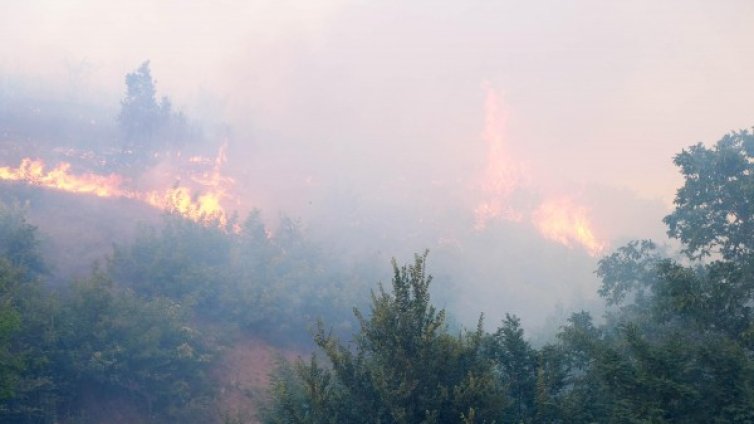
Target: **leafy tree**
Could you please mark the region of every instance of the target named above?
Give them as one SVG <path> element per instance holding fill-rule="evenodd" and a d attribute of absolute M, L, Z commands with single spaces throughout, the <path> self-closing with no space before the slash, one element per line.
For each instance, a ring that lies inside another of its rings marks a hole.
<path fill-rule="evenodd" d="M 578 353 L 589 360 L 581 371 L 567 370 L 569 375 L 583 379 L 570 390 L 569 397 L 592 385 L 600 389 L 599 403 L 578 401 L 580 405 L 603 404 L 599 421 L 657 422 L 752 422 L 754 407 L 752 363 L 754 324 L 751 313 L 754 302 L 754 254 L 751 242 L 751 204 L 754 200 L 752 173 L 754 138 L 747 130 L 727 135 L 712 148 L 696 145 L 676 156 L 675 160 L 686 181 L 675 197 L 676 209 L 665 218 L 669 235 L 679 240 L 689 260 L 682 262 L 666 257 L 649 241 L 633 242 L 600 261 L 597 273 L 602 279 L 601 295 L 612 305 L 616 306 L 601 334 L 574 330 L 579 327 L 567 327 L 561 335 L 566 355 Z"/>
<path fill-rule="evenodd" d="M 240 329 L 281 342 L 309 342 L 310 328 L 317 317 L 325 317 L 335 322 L 338 328 L 350 328 L 355 322 L 347 316 L 354 292 L 362 289 L 362 285 L 351 280 L 340 264 L 324 254 L 320 248 L 309 241 L 295 222 L 284 217 L 279 230 L 272 235 L 264 226 L 257 210 L 241 224 L 239 233 L 229 232 L 214 226 L 208 226 L 168 214 L 160 227 L 143 227 L 131 245 L 116 246 L 108 267 L 108 273 L 118 284 L 129 287 L 142 296 L 163 296 L 190 307 L 203 321 Z"/>
<path fill-rule="evenodd" d="M 485 353 L 481 323 L 475 332 L 451 335 L 448 331 L 443 310 L 438 311 L 431 304 L 428 290 L 431 279 L 425 272 L 426 254 L 415 258 L 414 264 L 399 268 L 395 262 L 391 293 L 381 288 L 372 297 L 372 312 L 369 319 L 355 308 L 361 329 L 350 344 L 343 344 L 320 325 L 315 340 L 328 359 L 329 367 L 322 367 L 314 357 L 308 364 L 299 361 L 286 377 L 278 380 L 273 393 L 274 401 L 264 421 L 275 423 L 327 423 L 344 422 L 403 423 L 492 422 L 499 418 L 506 401 L 502 386 L 496 377 L 492 362 Z"/>
<path fill-rule="evenodd" d="M 538 360 L 537 353 L 524 338 L 524 332 L 521 326 L 520 319 L 507 313 L 501 327 L 491 336 L 491 343 L 492 356 L 499 368 L 503 382 L 507 387 L 507 394 L 511 401 L 510 405 L 504 410 L 503 422 L 527 423 L 535 421 L 536 411 L 536 389 Z"/>
<path fill-rule="evenodd" d="M 22 363 L 16 355 L 12 346 L 13 337 L 21 327 L 21 318 L 16 305 L 16 299 L 17 285 L 21 278 L 18 271 L 12 267 L 7 259 L 0 257 L 0 401 L 12 397 L 14 394 L 19 375 L 22 370 Z"/>
<path fill-rule="evenodd" d="M 10 266 L 22 273 L 21 279 L 26 281 L 39 276 L 48 271 L 39 251 L 39 242 L 36 235 L 36 227 L 28 223 L 23 212 L 20 208 L 6 205 L 0 202 L 0 257 L 5 258 Z"/>
<path fill-rule="evenodd" d="M 33 377 L 37 360 L 41 358 L 33 347 L 27 343 L 38 313 L 39 295 L 37 280 L 47 269 L 39 252 L 35 227 L 27 223 L 22 211 L 16 207 L 8 207 L 0 202 L 0 418 L 9 414 L 17 398 L 46 385 L 44 381 Z"/>
<path fill-rule="evenodd" d="M 187 308 L 159 296 L 148 300 L 140 299 L 131 292 L 117 288 L 105 275 L 96 273 L 92 278 L 76 283 L 65 297 L 58 319 L 55 352 L 56 371 L 61 377 L 60 385 L 71 394 L 66 403 L 77 405 L 82 394 L 95 393 L 100 397 L 123 396 L 146 413 L 146 417 L 163 419 L 180 417 L 187 407 L 195 414 L 197 410 L 192 403 L 208 396 L 207 366 L 210 362 L 212 353 L 205 344 L 198 330 L 188 322 Z"/>
<path fill-rule="evenodd" d="M 684 243 L 684 251 L 692 257 L 701 257 L 717 252 L 727 259 L 754 253 L 754 207 L 751 202 L 754 197 L 754 134 L 745 130 L 726 135 L 712 148 L 707 148 L 701 144 L 693 146 L 677 155 L 674 160 L 675 164 L 680 167 L 684 180 L 684 185 L 678 190 L 675 200 L 676 209 L 663 220 L 668 226 L 668 234 Z"/>
<path fill-rule="evenodd" d="M 160 129 L 165 125 L 171 114 L 171 102 L 165 97 L 158 103 L 156 97 L 155 82 L 152 77 L 150 67 L 150 62 L 146 61 L 132 73 L 127 74 L 125 78 L 126 86 L 126 95 L 121 104 L 121 110 L 118 116 L 118 120 L 124 135 L 126 149 L 132 151 L 142 150 L 151 148 L 150 144 L 154 139 Z"/>

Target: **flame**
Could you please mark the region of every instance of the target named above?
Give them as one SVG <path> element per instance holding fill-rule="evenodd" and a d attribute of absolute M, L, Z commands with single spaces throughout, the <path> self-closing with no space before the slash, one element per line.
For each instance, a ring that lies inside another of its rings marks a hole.
<path fill-rule="evenodd" d="M 30 184 L 75 193 L 91 194 L 102 197 L 128 196 L 120 187 L 123 178 L 115 174 L 104 176 L 93 174 L 84 174 L 77 176 L 70 173 L 71 165 L 63 161 L 50 171 L 45 172 L 45 163 L 41 160 L 33 160 L 25 157 L 21 162 L 18 168 L 0 167 L 0 180 L 17 181 L 23 181 Z"/>
<path fill-rule="evenodd" d="M 71 164 L 62 162 L 49 171 L 45 171 L 46 165 L 42 160 L 25 158 L 17 168 L 7 167 L 0 167 L 0 180 L 24 182 L 28 184 L 79 194 L 87 194 L 102 197 L 118 197 L 131 199 L 143 202 L 153 207 L 183 216 L 194 221 L 207 224 L 215 223 L 222 227 L 228 225 L 228 217 L 222 205 L 223 200 L 230 198 L 228 188 L 234 183 L 233 179 L 222 175 L 221 168 L 226 160 L 226 144 L 221 148 L 211 171 L 191 179 L 195 184 L 203 189 L 203 193 L 195 194 L 186 186 L 177 186 L 164 190 L 155 190 L 143 192 L 123 188 L 124 178 L 116 174 L 111 174 L 106 176 L 88 173 L 78 175 L 71 173 Z"/>
<path fill-rule="evenodd" d="M 588 215 L 587 208 L 576 204 L 570 198 L 563 197 L 544 201 L 532 214 L 532 222 L 544 237 L 570 247 L 579 243 L 591 256 L 597 256 L 605 250 L 606 244 L 598 240 L 594 233 Z"/>
<path fill-rule="evenodd" d="M 202 158 L 201 162 L 214 162 L 212 170 L 199 175 L 191 177 L 191 181 L 208 191 L 194 198 L 187 187 L 176 187 L 162 192 L 156 191 L 146 193 L 143 197 L 144 201 L 154 207 L 179 214 L 195 221 L 208 223 L 215 222 L 224 228 L 228 223 L 228 217 L 222 205 L 222 201 L 231 197 L 228 192 L 229 188 L 236 182 L 231 178 L 223 175 L 221 170 L 227 159 L 227 143 L 220 148 L 217 156 L 214 160 Z M 188 162 L 197 163 L 196 157 L 191 157 Z"/>
<path fill-rule="evenodd" d="M 537 187 L 532 183 L 534 179 L 526 162 L 521 161 L 511 154 L 507 148 L 504 136 L 507 116 L 499 95 L 489 84 L 485 84 L 485 125 L 482 137 L 487 147 L 486 164 L 479 187 L 484 196 L 474 208 L 475 230 L 483 230 L 493 219 L 502 219 L 519 223 L 530 222 L 536 227 L 544 238 L 571 247 L 578 245 L 594 256 L 601 254 L 607 245 L 596 237 L 591 225 L 587 208 L 578 204 L 568 197 L 545 197 L 539 206 L 514 204 L 514 194 L 525 189 L 533 193 Z"/>
<path fill-rule="evenodd" d="M 477 206 L 474 211 L 475 217 L 475 228 L 479 230 L 484 229 L 489 221 L 499 217 L 510 221 L 521 222 L 524 215 L 510 204 L 510 196 L 525 182 L 528 173 L 525 165 L 514 160 L 506 148 L 503 136 L 507 115 L 503 109 L 499 95 L 490 87 L 486 85 L 485 112 L 485 126 L 482 137 L 487 146 L 487 162 L 480 186 L 485 198 Z"/>

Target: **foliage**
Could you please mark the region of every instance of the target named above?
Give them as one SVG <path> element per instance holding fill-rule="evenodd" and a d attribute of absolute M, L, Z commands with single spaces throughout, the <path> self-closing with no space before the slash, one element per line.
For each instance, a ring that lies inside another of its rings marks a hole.
<path fill-rule="evenodd" d="M 197 139 L 199 135 L 196 130 L 190 127 L 186 118 L 183 113 L 173 111 L 172 103 L 168 97 L 162 97 L 158 103 L 156 92 L 156 82 L 152 77 L 149 61 L 145 61 L 135 70 L 125 76 L 126 90 L 117 119 L 123 139 L 123 154 L 118 158 L 123 166 L 139 168 L 150 163 L 159 152 L 166 149 L 180 147 L 188 141 Z"/>
<path fill-rule="evenodd" d="M 754 222 L 752 218 L 754 211 L 751 201 L 754 197 L 754 134 L 745 130 L 727 134 L 711 149 L 699 144 L 693 146 L 677 155 L 674 160 L 675 164 L 680 167 L 685 181 L 683 186 L 678 190 L 675 200 L 676 209 L 663 220 L 668 226 L 668 234 L 679 239 L 685 246 L 684 251 L 692 257 L 700 257 L 719 252 L 726 260 L 754 253 Z"/>
<path fill-rule="evenodd" d="M 320 316 L 330 319 L 347 329 L 351 322 L 347 317 L 347 309 L 360 285 L 350 285 L 349 275 L 338 262 L 323 255 L 319 249 L 307 240 L 297 224 L 284 216 L 276 233 L 271 235 L 262 223 L 259 211 L 254 211 L 242 223 L 238 234 L 169 215 L 160 228 L 145 227 L 130 246 L 116 246 L 108 268 L 109 275 L 121 285 L 130 287 L 141 296 L 163 296 L 184 305 L 190 305 L 198 317 L 226 325 L 231 325 L 273 338 L 282 333 L 287 340 L 305 339 L 310 324 Z"/>
<path fill-rule="evenodd" d="M 490 338 L 490 353 L 498 368 L 502 381 L 507 388 L 507 395 L 511 402 L 503 411 L 502 422 L 528 423 L 535 421 L 536 413 L 536 389 L 538 358 L 537 353 L 524 338 L 524 332 L 519 319 L 506 313 L 506 317 L 501 326 Z"/>
<path fill-rule="evenodd" d="M 392 285 L 372 293 L 369 315 L 354 307 L 357 333 L 345 340 L 342 335 L 350 322 L 342 313 L 358 295 L 360 274 L 348 269 L 311 242 L 296 222 L 283 216 L 275 233 L 264 227 L 259 212 L 251 213 L 236 232 L 168 216 L 160 227 L 144 227 L 130 246 L 117 246 L 105 272 L 96 269 L 90 277 L 55 290 L 42 284 L 48 271 L 38 250 L 37 230 L 27 223 L 21 210 L 0 205 L 0 421 L 24 423 L 96 422 L 96 405 L 115 399 L 135 406 L 147 422 L 212 422 L 213 385 L 208 373 L 214 357 L 228 339 L 208 336 L 207 328 L 235 334 L 235 329 L 291 340 L 319 317 L 335 323 L 328 331 L 320 320 L 313 340 L 321 354 L 283 366 L 274 378 L 271 400 L 262 420 L 271 423 L 331 423 L 354 422 L 393 423 L 582 423 L 691 423 L 754 422 L 754 257 L 751 225 L 753 136 L 745 131 L 727 135 L 711 149 L 696 145 L 675 157 L 685 181 L 676 198 L 676 209 L 665 218 L 670 234 L 682 243 L 685 259 L 671 258 L 649 240 L 631 242 L 601 260 L 596 271 L 602 282 L 599 292 L 610 308 L 603 324 L 597 324 L 587 312 L 573 313 L 552 343 L 535 350 L 526 339 L 520 320 L 510 314 L 492 334 L 484 331 L 481 318 L 476 330 L 449 331 L 444 310 L 437 310 L 430 301 L 426 254 L 416 256 L 412 264 L 399 267 L 394 260 Z M 132 76 L 129 106 L 155 112 L 154 87 L 147 63 Z"/>
<path fill-rule="evenodd" d="M 37 423 L 74 421 L 89 422 L 85 412 L 92 409 L 92 399 L 104 400 L 120 397 L 143 411 L 145 419 L 176 420 L 186 421 L 184 414 L 191 410 L 193 422 L 205 422 L 210 409 L 205 405 L 210 395 L 206 371 L 212 357 L 212 351 L 189 321 L 188 309 L 163 297 L 145 299 L 114 285 L 103 273 L 95 272 L 92 277 L 56 291 L 43 287 L 38 280 L 45 267 L 38 253 L 35 228 L 26 223 L 22 213 L 2 206 L 0 210 L 0 233 L 5 241 L 0 259 L 0 409 L 0 422 Z"/>
<path fill-rule="evenodd" d="M 22 209 L 16 206 L 8 206 L 0 202 L 0 256 L 8 261 L 7 265 L 14 268 L 21 273 L 21 279 L 28 280 L 39 276 L 47 272 L 47 268 L 39 251 L 35 227 L 27 223 Z"/>
<path fill-rule="evenodd" d="M 423 257 L 417 257 L 415 265 L 395 270 L 392 295 L 381 289 L 372 299 L 372 315 L 367 319 L 356 311 L 362 327 L 352 343 L 345 345 L 320 329 L 316 339 L 329 361 L 321 366 L 314 356 L 309 363 L 299 362 L 285 370 L 277 381 L 267 422 L 321 423 L 330 422 L 467 422 L 471 421 L 572 423 L 591 422 L 620 423 L 673 423 L 754 422 L 754 324 L 754 252 L 750 205 L 754 203 L 752 159 L 754 139 L 747 131 L 727 135 L 712 149 L 697 145 L 675 157 L 686 181 L 678 192 L 675 211 L 665 218 L 670 234 L 683 244 L 686 262 L 667 257 L 652 241 L 633 241 L 601 260 L 596 273 L 603 279 L 599 293 L 611 307 L 605 323 L 597 326 L 587 312 L 574 313 L 553 342 L 536 351 L 525 341 L 519 320 L 509 314 L 496 332 L 486 335 L 482 330 L 453 337 L 446 332 L 442 310 L 438 314 L 429 303 Z M 459 402 L 454 396 L 461 392 L 470 395 Z"/>
<path fill-rule="evenodd" d="M 484 349 L 484 334 L 480 325 L 476 332 L 451 335 L 445 323 L 445 312 L 436 310 L 430 303 L 428 288 L 431 280 L 425 273 L 426 255 L 416 257 L 413 265 L 399 267 L 393 262 L 394 274 L 391 293 L 381 288 L 372 297 L 372 313 L 368 319 L 355 309 L 361 328 L 351 345 L 344 345 L 320 326 L 315 339 L 329 361 L 329 367 L 322 367 L 314 356 L 309 363 L 298 362 L 275 386 L 275 401 L 265 421 L 276 423 L 375 422 L 415 423 L 468 422 L 494 422 L 506 402 L 502 386 Z"/>

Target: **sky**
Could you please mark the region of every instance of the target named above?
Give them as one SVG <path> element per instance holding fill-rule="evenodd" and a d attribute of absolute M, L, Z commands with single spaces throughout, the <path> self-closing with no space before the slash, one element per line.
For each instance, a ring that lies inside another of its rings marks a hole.
<path fill-rule="evenodd" d="M 420 234 L 393 251 L 420 251 L 424 245 L 456 246 L 468 243 L 488 247 L 496 238 L 482 242 L 484 227 L 510 238 L 512 224 L 536 226 L 549 211 L 573 208 L 589 218 L 590 228 L 606 252 L 628 239 L 663 236 L 662 217 L 671 210 L 674 193 L 682 181 L 671 160 L 681 149 L 698 142 L 713 143 L 726 133 L 754 125 L 750 98 L 754 88 L 754 3 L 745 0 L 709 1 L 418 1 L 168 1 L 4 0 L 0 6 L 0 83 L 72 93 L 116 106 L 124 91 L 123 76 L 150 59 L 159 94 L 168 96 L 190 116 L 225 122 L 233 131 L 228 167 L 238 176 L 238 188 L 248 207 L 260 207 L 272 214 L 282 210 L 315 224 L 332 237 L 343 226 L 369 226 L 369 231 L 347 230 L 350 243 L 367 244 L 382 238 L 386 246 L 404 240 L 392 233 Z M 468 257 L 481 247 L 458 247 Z M 474 217 L 486 206 L 491 219 Z"/>
<path fill-rule="evenodd" d="M 3 1 L 0 25 L 0 69 L 45 78 L 88 78 L 103 92 L 120 94 L 123 74 L 150 58 L 161 90 L 191 109 L 206 91 L 212 93 L 227 120 L 246 121 L 260 131 L 284 132 L 290 138 L 334 138 L 369 134 L 374 139 L 393 138 L 389 144 L 443 145 L 472 143 L 485 82 L 503 92 L 510 111 L 509 142 L 546 171 L 581 184 L 599 183 L 622 187 L 669 204 L 679 181 L 669 159 L 681 148 L 700 141 L 711 143 L 728 131 L 752 125 L 747 95 L 754 87 L 749 71 L 754 63 L 754 4 L 747 1 L 664 1 L 609 2 L 599 1 L 551 2 L 480 1 L 460 2 L 222 1 Z"/>

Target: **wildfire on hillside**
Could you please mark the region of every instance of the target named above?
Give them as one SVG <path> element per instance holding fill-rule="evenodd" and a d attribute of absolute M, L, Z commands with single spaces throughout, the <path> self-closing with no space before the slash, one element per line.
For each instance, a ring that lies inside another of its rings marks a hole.
<path fill-rule="evenodd" d="M 532 214 L 532 222 L 544 237 L 570 247 L 579 243 L 591 256 L 597 256 L 605 250 L 606 244 L 598 240 L 594 233 L 588 214 L 587 208 L 577 204 L 566 197 L 545 200 Z"/>
<path fill-rule="evenodd" d="M 487 147 L 486 166 L 479 185 L 483 199 L 474 207 L 475 227 L 477 231 L 484 230 L 491 221 L 498 219 L 520 223 L 527 221 L 531 223 L 544 238 L 561 244 L 568 247 L 580 246 L 592 256 L 597 256 L 605 250 L 607 244 L 596 236 L 586 207 L 575 202 L 572 197 L 561 195 L 539 195 L 543 198 L 536 208 L 513 205 L 512 196 L 518 190 L 534 190 L 538 187 L 533 183 L 535 177 L 526 163 L 514 157 L 506 147 L 504 135 L 505 131 L 506 114 L 499 96 L 489 85 L 485 85 L 485 126 L 482 137 Z"/>
<path fill-rule="evenodd" d="M 234 182 L 232 178 L 222 175 L 221 168 L 226 159 L 225 146 L 223 147 L 215 160 L 211 171 L 191 177 L 192 185 L 198 188 L 194 192 L 189 187 L 177 185 L 167 189 L 142 191 L 128 188 L 124 178 L 118 174 L 102 175 L 90 173 L 75 174 L 71 170 L 71 165 L 65 161 L 48 170 L 46 164 L 40 159 L 23 158 L 18 167 L 0 167 L 0 180 L 21 182 L 32 185 L 78 194 L 115 198 L 126 198 L 145 203 L 158 209 L 178 214 L 188 219 L 207 224 L 214 223 L 224 228 L 228 223 L 228 215 L 223 206 L 223 202 L 230 197 L 229 192 Z"/>
<path fill-rule="evenodd" d="M 498 94 L 491 87 L 487 86 L 485 104 L 485 126 L 482 137 L 487 147 L 486 167 L 480 185 L 483 196 L 483 200 L 474 208 L 475 220 L 475 229 L 480 230 L 485 228 L 490 220 L 499 218 L 520 223 L 524 217 L 522 211 L 518 210 L 511 205 L 510 198 L 514 191 L 520 188 L 528 178 L 528 173 L 524 164 L 515 160 L 506 149 L 503 136 L 506 117 Z"/>

